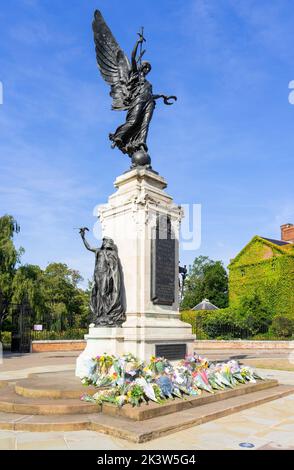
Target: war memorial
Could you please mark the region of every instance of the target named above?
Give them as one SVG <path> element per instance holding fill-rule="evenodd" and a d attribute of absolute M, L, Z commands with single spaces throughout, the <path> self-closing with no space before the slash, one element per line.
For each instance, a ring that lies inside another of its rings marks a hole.
<path fill-rule="evenodd" d="M 281 385 L 274 379 L 264 379 L 253 370 L 233 360 L 225 363 L 210 363 L 198 356 L 194 348 L 195 337 L 191 325 L 181 321 L 179 311 L 179 231 L 184 212 L 167 191 L 167 181 L 156 170 L 156 155 L 149 156 L 147 141 L 149 127 L 156 104 L 170 106 L 170 112 L 177 113 L 177 97 L 173 95 L 154 94 L 152 86 L 148 80 L 151 64 L 144 60 L 146 39 L 143 30 L 138 34 L 130 59 L 117 42 L 113 33 L 99 10 L 94 13 L 93 32 L 99 72 L 109 88 L 113 111 L 126 111 L 125 121 L 109 135 L 112 149 L 117 148 L 125 158 L 126 168 L 124 174 L 118 174 L 114 183 L 115 190 L 98 209 L 102 232 L 102 243 L 98 246 L 91 246 L 87 238 L 88 227 L 80 227 L 81 242 L 93 255 L 94 274 L 90 300 L 91 318 L 84 351 L 77 358 L 75 371 L 31 374 L 28 378 L 0 384 L 0 428 L 24 431 L 54 431 L 93 430 L 136 443 L 144 442 L 291 394 L 294 388 L 289 385 Z"/>

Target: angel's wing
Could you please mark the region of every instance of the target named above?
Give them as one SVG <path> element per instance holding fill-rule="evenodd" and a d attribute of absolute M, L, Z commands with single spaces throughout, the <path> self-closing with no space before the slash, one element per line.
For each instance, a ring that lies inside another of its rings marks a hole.
<path fill-rule="evenodd" d="M 130 94 L 127 87 L 129 79 L 131 68 L 128 58 L 121 49 L 107 25 L 100 11 L 96 10 L 94 15 L 93 28 L 96 51 L 97 62 L 102 76 L 106 82 L 110 84 L 111 88 L 110 94 L 113 99 L 112 108 L 116 110 L 123 110 L 128 109 L 128 100 Z"/>

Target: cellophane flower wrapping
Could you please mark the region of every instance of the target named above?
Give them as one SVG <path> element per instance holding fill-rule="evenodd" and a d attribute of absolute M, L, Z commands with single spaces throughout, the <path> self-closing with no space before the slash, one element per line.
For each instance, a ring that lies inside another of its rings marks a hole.
<path fill-rule="evenodd" d="M 231 360 L 225 363 L 214 363 L 196 354 L 187 356 L 182 360 L 173 364 L 163 357 L 152 356 L 149 361 L 145 362 L 140 360 L 131 354 L 118 356 L 103 354 L 92 359 L 88 376 L 82 379 L 82 383 L 87 386 L 91 385 L 99 389 L 94 395 L 82 394 L 82 400 L 99 404 L 107 402 L 112 403 L 119 407 L 128 404 L 135 406 L 152 402 L 160 404 L 170 399 L 183 398 L 187 396 L 196 396 L 202 393 L 212 393 L 229 388 L 234 388 L 246 383 L 254 383 L 258 380 L 262 380 L 254 370 L 247 366 L 242 366 L 236 361 Z"/>

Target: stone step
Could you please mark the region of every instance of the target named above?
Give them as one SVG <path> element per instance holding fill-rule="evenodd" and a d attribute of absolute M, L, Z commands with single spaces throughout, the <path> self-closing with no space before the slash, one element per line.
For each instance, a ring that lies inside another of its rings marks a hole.
<path fill-rule="evenodd" d="M 28 378 L 17 381 L 15 385 L 15 392 L 19 395 L 29 398 L 43 398 L 58 399 L 62 398 L 79 399 L 81 395 L 85 393 L 90 394 L 94 394 L 97 390 L 93 387 L 87 387 L 83 386 L 80 379 L 75 376 L 73 371 L 65 371 L 63 372 L 59 372 L 36 374 L 31 374 Z"/>
<path fill-rule="evenodd" d="M 55 415 L 93 413 L 98 413 L 102 409 L 98 405 L 91 403 L 83 402 L 78 398 L 59 398 L 54 399 L 50 398 L 39 398 L 27 397 L 19 395 L 15 392 L 15 387 L 14 383 L 0 389 L 0 411 L 8 413 L 15 413 L 27 415 Z"/>
<path fill-rule="evenodd" d="M 140 421 L 166 415 L 195 407 L 200 406 L 235 397 L 250 394 L 258 391 L 272 388 L 278 386 L 278 380 L 264 380 L 253 383 L 241 384 L 232 389 L 226 389 L 221 391 L 217 391 L 212 394 L 204 391 L 200 396 L 187 396 L 182 399 L 176 398 L 173 400 L 169 400 L 162 404 L 151 402 L 147 405 L 142 405 L 139 407 L 132 407 L 129 403 L 118 409 L 114 404 L 108 403 L 103 403 L 102 408 L 102 413 L 114 416 L 122 416 L 133 420 Z"/>
<path fill-rule="evenodd" d="M 138 443 L 146 442 L 156 438 L 198 425 L 247 409 L 260 405 L 267 402 L 281 398 L 290 394 L 294 393 L 294 386 L 280 385 L 279 386 L 224 400 L 219 401 L 174 413 L 164 416 L 155 417 L 142 422 L 130 420 L 128 418 L 109 416 L 102 413 L 91 416 L 91 430 L 103 433 Z"/>
<path fill-rule="evenodd" d="M 294 392 L 294 386 L 280 385 L 278 386 L 239 396 L 222 400 L 173 413 L 166 416 L 158 416 L 147 420 L 143 423 L 119 416 L 110 416 L 103 413 L 48 416 L 16 414 L 4 412 L 0 412 L 0 429 L 19 431 L 46 432 L 53 431 L 90 430 L 129 440 L 133 442 L 144 442 L 194 426 L 213 420 L 284 397 Z"/>
<path fill-rule="evenodd" d="M 66 415 L 68 414 L 60 415 L 26 415 L 10 413 L 0 412 L 0 429 L 3 430 L 18 431 L 41 432 L 48 432 L 59 431 L 61 432 L 70 431 L 89 430 L 91 425 L 90 415 L 84 414 Z"/>

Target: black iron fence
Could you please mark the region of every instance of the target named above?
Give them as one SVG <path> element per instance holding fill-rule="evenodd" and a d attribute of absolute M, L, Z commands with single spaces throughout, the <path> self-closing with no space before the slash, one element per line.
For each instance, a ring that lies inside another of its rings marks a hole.
<path fill-rule="evenodd" d="M 258 333 L 254 334 L 250 329 L 241 329 L 235 326 L 231 325 L 226 325 L 218 326 L 218 330 L 216 334 L 210 334 L 206 332 L 202 325 L 196 324 L 193 332 L 195 333 L 198 340 L 213 339 L 244 339 L 259 339 L 258 336 L 262 337 L 267 336 L 269 337 L 270 335 L 267 328 L 261 328 Z M 259 338 L 262 339 L 267 339 L 265 338 Z"/>
<path fill-rule="evenodd" d="M 32 331 L 31 334 L 31 339 L 32 341 L 61 340 L 75 340 L 84 339 L 84 335 L 88 333 L 88 329 L 78 328 L 70 328 L 64 331 L 45 330 L 39 331 Z"/>
<path fill-rule="evenodd" d="M 197 340 L 235 340 L 239 339 L 244 340 L 287 340 L 292 339 L 286 337 L 274 336 L 268 325 L 261 325 L 256 329 L 252 328 L 240 327 L 236 325 L 230 324 L 222 324 L 218 323 L 216 327 L 211 327 L 207 326 L 202 318 L 196 318 L 192 325 L 193 332 L 196 336 Z"/>

